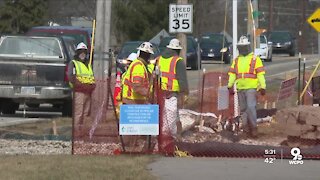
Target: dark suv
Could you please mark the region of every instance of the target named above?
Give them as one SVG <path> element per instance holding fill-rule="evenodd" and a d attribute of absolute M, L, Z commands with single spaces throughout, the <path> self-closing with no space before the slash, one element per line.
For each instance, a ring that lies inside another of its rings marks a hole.
<path fill-rule="evenodd" d="M 295 39 L 290 32 L 286 31 L 273 31 L 268 34 L 268 38 L 271 43 L 272 41 L 272 47 L 273 53 L 287 53 L 291 56 L 295 56 L 296 46 Z"/>
<path fill-rule="evenodd" d="M 229 64 L 230 62 L 231 57 L 230 48 L 231 43 L 229 43 L 222 33 L 208 33 L 203 35 L 202 35 L 200 40 L 201 56 L 201 60 L 214 60 L 221 61 L 222 59 L 222 54 L 223 56 L 223 61 L 225 64 Z M 223 48 L 226 51 L 223 53 L 221 52 Z"/>

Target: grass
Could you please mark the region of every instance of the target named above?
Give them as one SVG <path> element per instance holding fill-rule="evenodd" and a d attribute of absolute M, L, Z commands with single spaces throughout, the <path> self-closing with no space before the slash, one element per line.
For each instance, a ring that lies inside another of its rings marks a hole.
<path fill-rule="evenodd" d="M 71 179 L 86 179 L 96 179 L 119 180 L 139 179 L 140 180 L 157 179 L 150 174 L 146 168 L 147 164 L 151 162 L 155 159 L 155 156 L 129 156 L 125 155 L 115 156 L 94 156 L 60 155 L 52 155 L 48 156 L 38 155 L 20 155 L 18 156 L 0 156 L 0 162 L 1 160 L 0 169 L 1 179 L 8 179 L 12 180 L 19 179 Z"/>

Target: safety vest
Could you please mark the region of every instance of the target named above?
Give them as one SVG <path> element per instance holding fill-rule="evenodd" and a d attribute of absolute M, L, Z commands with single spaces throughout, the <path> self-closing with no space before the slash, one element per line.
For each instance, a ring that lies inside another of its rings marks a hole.
<path fill-rule="evenodd" d="M 139 84 L 143 87 L 141 88 L 149 88 L 149 79 L 147 70 L 145 66 L 142 61 L 135 59 L 130 65 L 123 78 L 122 79 L 122 98 L 132 100 L 147 100 L 147 97 L 142 95 L 138 93 L 132 88 L 133 86 L 133 84 Z"/>
<path fill-rule="evenodd" d="M 246 56 L 240 56 L 235 59 L 231 66 L 229 70 L 229 76 L 235 75 L 235 77 L 238 89 L 246 89 L 257 88 L 259 84 L 258 83 L 257 75 L 261 73 L 261 74 L 265 74 L 265 72 L 261 59 L 257 59 L 260 58 L 255 56 L 251 53 Z"/>
<path fill-rule="evenodd" d="M 83 84 L 94 84 L 95 82 L 95 81 L 91 65 L 89 63 L 88 67 L 82 62 L 76 60 L 72 60 L 72 61 L 75 66 L 76 72 L 76 76 L 77 80 Z"/>
<path fill-rule="evenodd" d="M 182 58 L 178 56 L 174 56 L 169 58 L 165 58 L 161 56 L 159 59 L 158 65 L 159 65 L 161 73 L 161 89 L 164 90 L 168 91 L 179 92 L 180 90 L 179 84 L 176 75 L 176 65 L 178 61 L 182 59 Z"/>

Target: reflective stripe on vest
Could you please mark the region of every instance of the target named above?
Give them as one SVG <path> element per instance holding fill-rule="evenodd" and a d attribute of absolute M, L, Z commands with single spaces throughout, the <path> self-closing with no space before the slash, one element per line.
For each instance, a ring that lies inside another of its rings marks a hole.
<path fill-rule="evenodd" d="M 249 68 L 249 72 L 247 73 L 239 73 L 238 64 L 238 58 L 235 59 L 235 67 L 232 71 L 232 68 L 230 68 L 230 72 L 235 72 L 237 79 L 244 78 L 249 78 L 256 79 L 257 77 L 257 75 L 255 73 L 256 59 L 254 55 L 251 60 Z"/>
<path fill-rule="evenodd" d="M 83 63 L 79 61 L 75 60 L 73 60 L 74 66 L 75 64 L 76 73 L 76 77 L 81 83 L 86 84 L 93 84 L 95 82 L 93 72 L 91 66 L 92 65 L 88 65 L 88 67 Z"/>
<path fill-rule="evenodd" d="M 177 92 L 181 90 L 180 89 L 177 78 L 176 77 L 176 65 L 178 61 L 181 58 L 178 56 L 173 56 L 170 60 L 162 57 L 161 56 L 159 62 L 161 73 L 161 84 L 161 89 L 169 91 L 173 91 Z M 168 67 L 168 62 L 170 62 L 169 65 Z"/>
<path fill-rule="evenodd" d="M 124 96 L 125 98 L 132 99 L 138 99 L 136 98 L 131 96 L 133 95 L 132 91 L 132 87 L 134 83 L 132 83 L 131 78 L 134 81 L 140 81 L 144 82 L 146 77 L 147 78 L 148 78 L 147 71 L 144 65 L 141 61 L 137 61 L 131 66 L 130 67 L 130 72 L 126 72 L 130 74 L 129 75 L 126 74 L 124 77 L 123 84 L 127 86 L 128 87 L 127 92 L 125 92 L 123 91 L 124 94 L 123 95 L 126 93 L 127 97 Z M 133 76 L 132 74 L 135 66 L 137 66 L 138 65 L 142 65 L 144 68 L 144 73 L 143 71 L 144 77 L 138 76 Z M 129 79 L 128 80 L 128 75 L 129 77 Z M 125 89 L 124 87 L 123 89 Z"/>

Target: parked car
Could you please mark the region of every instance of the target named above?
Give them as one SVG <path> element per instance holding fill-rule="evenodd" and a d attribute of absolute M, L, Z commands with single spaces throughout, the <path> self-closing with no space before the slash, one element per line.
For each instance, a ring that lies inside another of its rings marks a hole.
<path fill-rule="evenodd" d="M 261 59 L 267 62 L 267 61 L 270 62 L 272 61 L 272 43 L 267 41 L 267 39 L 265 35 L 261 35 L 259 36 L 260 40 L 260 47 L 257 47 L 255 50 L 255 54 L 259 56 L 260 56 Z"/>
<path fill-rule="evenodd" d="M 187 36 L 187 50 L 186 57 L 187 55 L 186 64 L 187 67 L 191 67 L 192 70 L 197 70 L 200 68 L 201 70 L 201 61 L 200 63 L 200 67 L 198 67 L 198 44 L 193 36 Z M 162 53 L 166 48 L 166 47 L 169 43 L 171 39 L 175 38 L 177 37 L 171 36 L 167 37 L 163 37 L 159 45 L 160 53 Z"/>
<path fill-rule="evenodd" d="M 230 48 L 230 44 L 227 40 L 223 35 L 224 34 L 216 33 L 206 33 L 208 34 L 203 34 L 200 39 L 201 59 L 202 60 L 214 60 L 221 61 L 222 59 L 222 54 L 223 56 L 223 61 L 225 64 L 229 64 L 230 63 L 231 55 Z"/>
<path fill-rule="evenodd" d="M 144 42 L 142 41 L 126 41 L 122 46 L 117 56 L 116 61 L 116 66 L 117 70 L 121 72 L 121 74 L 125 72 L 127 67 L 130 65 L 130 62 L 127 62 L 126 60 L 128 56 L 132 53 L 136 53 L 138 51 L 137 48 Z M 156 58 L 159 54 L 160 52 L 157 46 L 153 44 L 153 47 L 154 53 L 151 57 L 151 59 L 152 59 Z"/>
<path fill-rule="evenodd" d="M 42 103 L 50 103 L 54 105 L 61 105 L 63 115 L 72 115 L 72 110 L 71 89 L 69 88 L 67 74 L 67 65 L 73 57 L 75 47 L 75 43 L 72 38 L 50 37 L 24 36 L 3 36 L 0 41 L 0 109 L 3 114 L 14 114 L 18 108 L 20 103 L 26 103 L 31 106 L 37 107 Z"/>
<path fill-rule="evenodd" d="M 272 41 L 273 53 L 287 53 L 291 56 L 295 56 L 296 48 L 295 37 L 293 37 L 291 33 L 287 31 L 273 31 L 268 34 L 268 38 L 271 43 Z"/>
<path fill-rule="evenodd" d="M 75 39 L 76 44 L 80 44 L 78 43 L 83 42 L 88 46 L 89 51 L 91 48 L 91 44 L 92 30 L 93 29 L 84 27 L 68 26 L 38 26 L 36 27 L 32 27 L 27 33 L 27 35 L 40 36 L 50 36 L 54 35 L 67 36 Z"/>

